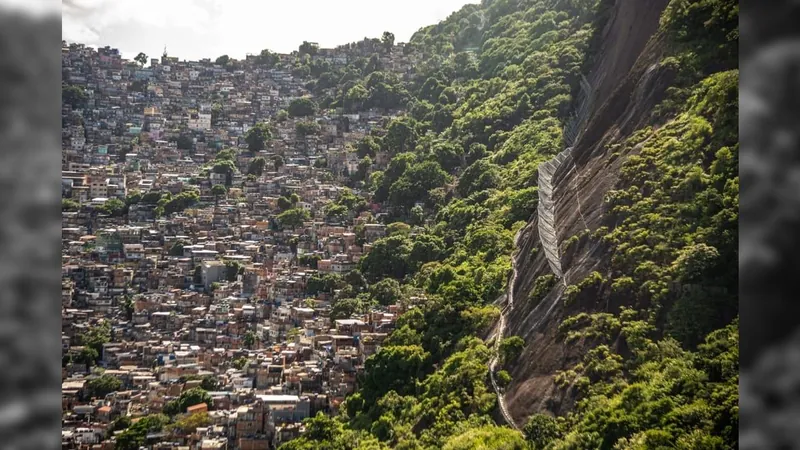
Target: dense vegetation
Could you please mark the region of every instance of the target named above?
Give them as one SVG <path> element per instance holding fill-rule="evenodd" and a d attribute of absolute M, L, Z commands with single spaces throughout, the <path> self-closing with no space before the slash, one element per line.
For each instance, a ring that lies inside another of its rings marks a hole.
<path fill-rule="evenodd" d="M 607 195 L 607 225 L 588 236 L 575 236 L 565 246 L 590 237 L 609 247 L 609 273 L 596 273 L 567 290 L 564 301 L 591 310 L 596 299 L 614 297 L 619 313 L 576 314 L 561 325 L 564 340 L 591 343 L 583 362 L 557 375 L 557 383 L 577 396 L 575 410 L 564 418 L 536 413 L 521 433 L 493 424 L 496 400 L 488 383 L 488 363 L 493 351 L 478 338 L 499 316 L 491 303 L 503 292 L 510 271 L 513 236 L 536 210 L 536 167 L 563 149 L 562 128 L 572 108 L 579 77 L 591 66 L 611 1 L 485 0 L 479 5 L 467 5 L 441 23 L 421 29 L 403 49 L 424 56 L 411 81 L 382 69 L 378 55 L 389 50 L 377 40 L 367 40 L 350 46 L 372 46 L 376 54 L 337 70 L 298 58 L 297 67 L 307 65 L 316 98 L 294 106 L 292 115 L 300 116 L 314 108 L 341 107 L 348 111 L 374 107 L 405 112 L 352 148 L 364 164 L 352 181 L 390 209 L 387 223 L 406 222 L 410 227 L 397 226 L 361 260 L 357 284 L 331 275 L 309 283 L 310 291 L 333 294 L 336 317 L 364 311 L 370 305 L 400 301 L 416 307 L 401 317 L 381 352 L 369 359 L 359 391 L 347 399 L 338 418 L 319 416 L 308 421 L 309 432 L 282 449 L 328 448 L 333 449 L 523 448 L 556 449 L 734 448 L 738 443 L 738 331 L 736 285 L 738 185 L 737 83 L 738 5 L 726 0 L 673 0 L 662 16 L 661 29 L 671 46 L 662 64 L 678 75 L 648 126 L 607 152 L 626 158 L 618 185 Z M 525 343 L 513 336 L 501 343 L 502 364 L 512 364 Z M 538 302 L 556 283 L 551 275 L 539 279 L 529 301 Z M 369 171 L 377 152 L 388 152 L 392 159 L 384 171 Z M 333 204 L 326 214 L 341 218 L 354 209 Z"/>

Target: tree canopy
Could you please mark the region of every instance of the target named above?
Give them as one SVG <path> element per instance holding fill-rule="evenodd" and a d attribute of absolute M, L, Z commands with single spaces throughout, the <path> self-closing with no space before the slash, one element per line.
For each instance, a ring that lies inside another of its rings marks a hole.
<path fill-rule="evenodd" d="M 290 102 L 287 112 L 290 117 L 305 117 L 313 115 L 317 110 L 318 106 L 312 98 L 308 97 L 301 97 Z"/>
<path fill-rule="evenodd" d="M 607 151 L 622 159 L 619 179 L 603 202 L 609 224 L 565 239 L 562 245 L 609 249 L 608 267 L 568 286 L 561 300 L 566 306 L 559 333 L 565 345 L 586 344 L 581 361 L 555 374 L 558 390 L 576 402 L 573 413 L 555 419 L 545 410 L 526 421 L 523 434 L 494 425 L 495 397 L 487 380 L 492 350 L 475 337 L 491 328 L 500 311 L 490 304 L 507 289 L 515 234 L 535 213 L 538 203 L 538 165 L 565 149 L 563 130 L 574 107 L 580 79 L 593 66 L 612 2 L 565 2 L 536 0 L 529 2 L 494 1 L 467 5 L 440 23 L 419 29 L 402 50 L 416 58 L 413 77 L 403 78 L 381 61 L 394 45 L 390 36 L 349 44 L 359 54 L 343 68 L 329 68 L 314 77 L 320 106 L 356 112 L 373 107 L 390 111 L 393 118 L 354 145 L 360 171 L 351 175 L 387 213 L 384 223 L 402 222 L 415 227 L 392 226 L 387 237 L 375 241 L 357 265 L 369 285 L 362 291 L 343 280 L 315 278 L 309 285 L 316 293 L 340 292 L 333 301 L 337 317 L 360 312 L 370 303 L 389 304 L 399 299 L 415 305 L 401 316 L 378 354 L 371 357 L 361 388 L 344 402 L 345 417 L 315 421 L 325 430 L 319 445 L 337 445 L 354 436 L 368 436 L 391 448 L 531 448 L 544 449 L 733 448 L 739 443 L 735 433 L 737 316 L 735 226 L 738 203 L 738 151 L 735 48 L 737 33 L 735 2 L 671 0 L 661 18 L 662 37 L 669 42 L 659 64 L 679 75 L 651 118 Z M 503 366 L 497 376 L 514 385 L 515 366 L 528 345 L 521 337 L 509 336 L 499 344 Z M 554 277 L 542 276 L 517 295 L 534 303 L 542 301 L 558 284 Z M 599 314 L 584 305 L 607 302 L 626 306 L 625 310 Z M 326 217 L 333 222 L 346 217 L 342 202 L 325 207 Z M 698 287 L 673 295 L 671 283 Z M 286 445 L 309 449 L 313 442 L 303 438 Z M 374 163 L 388 154 L 388 165 Z"/>
<path fill-rule="evenodd" d="M 272 137 L 272 133 L 268 124 L 261 122 L 250 128 L 245 135 L 245 140 L 247 144 L 248 148 L 251 152 L 257 152 L 265 149 L 267 144 Z"/>

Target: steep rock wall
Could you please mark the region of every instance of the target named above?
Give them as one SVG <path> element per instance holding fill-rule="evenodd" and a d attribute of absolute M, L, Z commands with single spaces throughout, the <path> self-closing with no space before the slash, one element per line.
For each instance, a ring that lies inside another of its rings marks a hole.
<path fill-rule="evenodd" d="M 669 0 L 617 0 L 609 12 L 610 16 L 604 28 L 597 56 L 588 76 L 592 89 L 588 117 L 569 157 L 552 177 L 556 238 L 558 243 L 587 229 L 593 231 L 600 227 L 603 220 L 603 197 L 616 181 L 619 169 L 626 155 L 611 155 L 608 146 L 625 138 L 645 122 L 671 80 L 671 73 L 655 65 L 662 53 L 663 45 L 657 32 L 659 18 Z M 567 346 L 557 335 L 558 326 L 563 319 L 579 311 L 604 311 L 609 305 L 582 304 L 578 303 L 565 307 L 562 298 L 566 284 L 577 283 L 594 270 L 603 271 L 607 257 L 607 250 L 583 237 L 566 252 L 559 251 L 564 277 L 538 302 L 531 301 L 529 297 L 537 277 L 552 274 L 539 236 L 538 217 L 534 217 L 520 238 L 516 261 L 518 272 L 514 288 L 514 313 L 508 316 L 506 335 L 519 335 L 526 341 L 526 347 L 511 371 L 513 382 L 507 389 L 505 397 L 508 408 L 517 423 L 524 423 L 530 414 L 547 410 L 560 414 L 572 409 L 573 400 L 556 387 L 553 381 L 556 372 L 576 363 L 583 352 L 581 342 Z"/>

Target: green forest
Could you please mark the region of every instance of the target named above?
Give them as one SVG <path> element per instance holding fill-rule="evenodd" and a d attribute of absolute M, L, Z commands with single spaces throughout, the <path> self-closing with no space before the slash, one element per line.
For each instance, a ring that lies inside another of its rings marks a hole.
<path fill-rule="evenodd" d="M 567 288 L 563 302 L 580 302 L 585 297 L 615 296 L 623 306 L 617 313 L 580 313 L 565 320 L 559 328 L 566 342 L 589 336 L 595 344 L 578 365 L 557 374 L 556 383 L 579 394 L 574 410 L 561 418 L 544 411 L 529 418 L 522 433 L 494 422 L 497 401 L 488 379 L 493 344 L 480 339 L 501 314 L 491 303 L 503 293 L 510 273 L 514 236 L 537 209 L 537 166 L 564 149 L 563 128 L 572 111 L 580 77 L 591 68 L 613 0 L 484 0 L 481 4 L 467 5 L 440 23 L 420 29 L 402 50 L 424 55 L 412 82 L 382 68 L 377 54 L 392 47 L 375 44 L 376 56 L 359 60 L 338 71 L 299 56 L 293 71 L 310 74 L 316 103 L 292 106 L 290 116 L 306 115 L 308 109 L 340 107 L 349 112 L 372 106 L 404 112 L 353 148 L 367 168 L 378 151 L 388 151 L 392 158 L 384 171 L 351 174 L 353 187 L 368 190 L 375 201 L 391 206 L 389 236 L 378 241 L 353 273 L 344 278 L 331 275 L 311 280 L 312 293 L 337 291 L 332 315 L 340 317 L 399 300 L 417 306 L 402 316 L 380 352 L 369 358 L 358 392 L 348 397 L 337 417 L 319 416 L 306 420 L 306 434 L 281 446 L 281 450 L 338 449 L 729 449 L 738 447 L 738 105 L 738 4 L 724 0 L 672 0 L 662 15 L 658 32 L 669 44 L 660 64 L 675 71 L 675 81 L 645 127 L 606 152 L 617 156 L 642 148 L 624 161 L 618 185 L 606 195 L 607 224 L 589 236 L 607 245 L 610 276 L 597 273 Z M 511 336 L 500 346 L 503 364 L 512 364 L 524 342 Z M 366 209 L 349 193 L 329 208 L 331 215 Z M 531 301 L 553 287 L 552 275 L 538 279 Z M 673 285 L 692 288 L 674 296 Z M 507 371 L 497 376 L 507 384 Z"/>

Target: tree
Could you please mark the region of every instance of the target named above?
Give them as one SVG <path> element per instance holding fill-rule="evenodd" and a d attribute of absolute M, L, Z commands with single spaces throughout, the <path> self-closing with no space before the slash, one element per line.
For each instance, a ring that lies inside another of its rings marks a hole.
<path fill-rule="evenodd" d="M 265 158 L 259 156 L 253 159 L 250 163 L 248 167 L 248 173 L 259 177 L 263 174 L 266 167 L 266 162 Z"/>
<path fill-rule="evenodd" d="M 222 115 L 224 110 L 222 105 L 218 103 L 214 103 L 211 108 L 211 119 L 212 125 L 218 125 L 220 119 Z"/>
<path fill-rule="evenodd" d="M 125 199 L 125 201 L 126 205 L 131 206 L 129 205 L 137 204 L 141 202 L 143 197 L 140 191 L 136 190 L 133 190 L 129 191 Z"/>
<path fill-rule="evenodd" d="M 288 111 L 283 109 L 281 109 L 276 115 L 276 121 L 280 123 L 282 123 L 286 121 L 289 117 Z"/>
<path fill-rule="evenodd" d="M 355 288 L 359 289 L 366 288 L 367 283 L 363 275 L 358 269 L 354 269 L 345 274 L 344 281 Z"/>
<path fill-rule="evenodd" d="M 215 156 L 214 162 L 223 162 L 228 161 L 232 163 L 235 161 L 237 154 L 234 149 L 226 149 L 218 152 Z"/>
<path fill-rule="evenodd" d="M 502 340 L 500 344 L 500 353 L 504 363 L 508 363 L 512 362 L 518 358 L 524 348 L 524 340 L 518 336 L 511 336 Z"/>
<path fill-rule="evenodd" d="M 96 325 L 92 326 L 85 332 L 80 335 L 80 341 L 84 347 L 88 347 L 94 350 L 95 360 L 97 359 L 103 350 L 103 344 L 107 343 L 111 341 L 111 331 L 110 322 L 104 321 Z"/>
<path fill-rule="evenodd" d="M 304 42 L 299 46 L 299 53 L 301 56 L 306 55 L 312 56 L 316 55 L 319 49 L 318 45 L 306 41 L 302 41 Z"/>
<path fill-rule="evenodd" d="M 318 134 L 320 131 L 320 126 L 314 121 L 302 121 L 297 123 L 295 129 L 297 138 L 302 139 L 308 136 Z"/>
<path fill-rule="evenodd" d="M 394 222 L 386 226 L 386 235 L 389 236 L 397 235 L 402 236 L 408 236 L 411 231 L 411 227 L 407 224 L 403 222 Z"/>
<path fill-rule="evenodd" d="M 439 144 L 434 147 L 433 151 L 436 160 L 446 172 L 451 173 L 460 166 L 463 154 L 463 149 L 461 146 L 453 144 Z"/>
<path fill-rule="evenodd" d="M 458 181 L 457 190 L 460 195 L 465 198 L 474 193 L 495 187 L 499 184 L 499 167 L 485 159 L 481 159 L 470 166 L 464 171 Z"/>
<path fill-rule="evenodd" d="M 404 236 L 397 235 L 377 240 L 373 245 L 372 250 L 360 259 L 359 264 L 360 269 L 369 282 L 376 282 L 385 277 L 392 277 L 396 279 L 403 279 L 409 271 L 408 259 L 411 249 L 411 245 L 408 239 Z"/>
<path fill-rule="evenodd" d="M 249 361 L 246 357 L 242 356 L 242 357 L 237 358 L 232 361 L 232 366 L 238 370 L 242 370 L 248 363 Z"/>
<path fill-rule="evenodd" d="M 212 422 L 207 412 L 195 413 L 197 414 L 186 415 L 180 418 L 172 424 L 165 428 L 172 434 L 180 436 L 185 436 L 195 432 L 195 429 L 209 426 Z"/>
<path fill-rule="evenodd" d="M 173 197 L 162 198 L 159 202 L 159 206 L 163 208 L 163 212 L 167 215 L 180 212 L 194 205 L 199 202 L 199 192 L 194 190 L 190 191 L 185 191 Z"/>
<path fill-rule="evenodd" d="M 425 221 L 424 214 L 424 210 L 420 205 L 416 205 L 410 209 L 410 225 L 420 226 L 424 225 Z"/>
<path fill-rule="evenodd" d="M 482 427 L 470 429 L 454 436 L 448 439 L 443 446 L 443 450 L 528 450 L 527 445 L 521 433 L 506 427 L 502 427 L 491 425 L 487 425 Z"/>
<path fill-rule="evenodd" d="M 511 377 L 509 373 L 505 370 L 500 370 L 496 375 L 498 385 L 501 387 L 505 388 L 509 385 L 511 381 Z"/>
<path fill-rule="evenodd" d="M 349 319 L 355 314 L 359 313 L 363 313 L 367 311 L 368 305 L 356 298 L 344 298 L 340 299 L 336 299 L 333 303 L 330 314 L 330 320 Z"/>
<path fill-rule="evenodd" d="M 215 204 L 217 204 L 220 197 L 223 197 L 227 195 L 228 191 L 228 190 L 224 185 L 218 184 L 213 186 L 212 187 L 211 192 L 213 196 L 214 194 L 215 200 Z"/>
<path fill-rule="evenodd" d="M 395 37 L 393 33 L 387 31 L 383 33 L 381 40 L 384 49 L 386 53 L 390 53 L 395 41 Z"/>
<path fill-rule="evenodd" d="M 309 77 L 311 73 L 310 67 L 306 64 L 296 64 L 292 69 L 291 73 L 293 77 L 301 79 L 305 79 Z"/>
<path fill-rule="evenodd" d="M 294 118 L 299 117 L 305 117 L 313 115 L 316 111 L 318 107 L 316 103 L 309 97 L 302 97 L 297 99 L 292 100 L 288 108 L 288 112 L 289 116 Z"/>
<path fill-rule="evenodd" d="M 230 58 L 227 54 L 217 57 L 214 64 L 222 66 L 227 66 L 230 61 Z"/>
<path fill-rule="evenodd" d="M 302 266 L 309 267 L 312 269 L 317 270 L 317 264 L 321 257 L 321 256 L 315 254 L 313 255 L 303 255 L 299 257 L 299 264 Z"/>
<path fill-rule="evenodd" d="M 164 195 L 164 193 L 160 191 L 150 191 L 141 196 L 141 203 L 151 205 L 156 205 L 161 199 Z"/>
<path fill-rule="evenodd" d="M 367 174 L 369 170 L 373 163 L 372 159 L 368 156 L 366 156 L 359 161 L 357 170 L 352 175 L 352 179 L 355 181 L 365 181 L 367 178 Z"/>
<path fill-rule="evenodd" d="M 276 171 L 279 171 L 281 167 L 285 164 L 284 158 L 280 155 L 275 155 L 272 157 L 272 161 Z"/>
<path fill-rule="evenodd" d="M 207 391 L 213 391 L 217 390 L 220 386 L 219 380 L 215 377 L 211 375 L 207 375 L 202 378 L 200 387 Z"/>
<path fill-rule="evenodd" d="M 302 226 L 304 221 L 310 220 L 310 215 L 306 209 L 302 208 L 294 208 L 283 212 L 276 217 L 278 221 L 282 227 L 295 228 Z"/>
<path fill-rule="evenodd" d="M 343 288 L 346 284 L 339 274 L 327 274 L 323 276 L 315 275 L 310 278 L 307 284 L 306 289 L 307 293 L 311 295 L 316 295 L 322 292 L 332 294 L 335 290 Z"/>
<path fill-rule="evenodd" d="M 66 211 L 75 212 L 73 211 L 78 211 L 80 208 L 80 204 L 77 202 L 73 200 L 65 198 L 62 198 L 62 212 Z"/>
<path fill-rule="evenodd" d="M 319 411 L 315 417 L 306 419 L 304 423 L 306 427 L 306 433 L 303 437 L 313 442 L 327 442 L 333 440 L 340 431 L 341 425 L 333 418 Z"/>
<path fill-rule="evenodd" d="M 410 118 L 394 119 L 389 125 L 384 141 L 389 151 L 394 154 L 406 152 L 413 150 L 418 136 L 414 127 L 413 119 Z"/>
<path fill-rule="evenodd" d="M 430 354 L 419 346 L 412 345 L 408 346 L 393 346 L 382 348 L 381 351 L 369 357 L 365 363 L 365 373 L 362 394 L 366 404 L 371 404 L 386 393 L 390 391 L 394 391 L 401 395 L 413 394 L 416 381 L 423 377 L 429 364 Z"/>
<path fill-rule="evenodd" d="M 177 148 L 180 150 L 192 150 L 194 143 L 192 136 L 185 134 L 181 134 L 177 140 Z"/>
<path fill-rule="evenodd" d="M 131 321 L 135 310 L 133 299 L 129 295 L 125 295 L 121 303 L 121 309 L 125 315 L 126 320 Z"/>
<path fill-rule="evenodd" d="M 108 394 L 120 390 L 122 387 L 122 382 L 117 378 L 113 376 L 104 374 L 104 375 L 87 381 L 86 386 L 87 392 L 90 397 L 103 398 Z"/>
<path fill-rule="evenodd" d="M 75 359 L 75 363 L 84 364 L 88 367 L 94 366 L 99 359 L 99 353 L 93 348 L 89 346 L 84 346 L 80 351 Z"/>
<path fill-rule="evenodd" d="M 286 197 L 279 197 L 277 201 L 277 205 L 278 207 L 281 211 L 285 211 L 290 209 L 294 206 L 291 200 Z"/>
<path fill-rule="evenodd" d="M 123 201 L 116 198 L 112 198 L 107 200 L 99 209 L 103 212 L 113 217 L 120 217 L 127 213 L 127 205 Z"/>
<path fill-rule="evenodd" d="M 446 87 L 440 80 L 434 77 L 429 77 L 422 86 L 419 94 L 421 98 L 429 101 L 435 103 L 439 97 Z"/>
<path fill-rule="evenodd" d="M 275 66 L 280 60 L 279 54 L 274 53 L 267 49 L 263 49 L 260 53 L 257 58 L 257 63 L 261 65 L 266 66 L 266 68 L 271 68 Z"/>
<path fill-rule="evenodd" d="M 347 217 L 349 211 L 346 206 L 336 203 L 328 203 L 323 209 L 324 214 L 327 221 L 331 223 L 339 223 L 344 221 Z"/>
<path fill-rule="evenodd" d="M 145 66 L 148 60 L 148 56 L 144 53 L 143 52 L 139 52 L 134 58 L 134 62 L 135 61 L 139 63 L 141 67 Z"/>
<path fill-rule="evenodd" d="M 201 388 L 197 387 L 185 391 L 177 398 L 167 403 L 164 407 L 164 413 L 170 416 L 174 416 L 178 414 L 185 413 L 188 407 L 202 403 L 206 403 L 210 409 L 213 405 L 212 399 L 208 392 Z"/>
<path fill-rule="evenodd" d="M 379 57 L 377 53 L 371 56 L 366 65 L 363 72 L 364 75 L 368 75 L 377 72 L 381 71 L 383 68 Z"/>
<path fill-rule="evenodd" d="M 391 202 L 395 205 L 410 209 L 416 202 L 426 202 L 430 192 L 437 188 L 444 186 L 450 179 L 449 175 L 443 171 L 436 161 L 425 161 L 411 166 L 390 186 L 388 194 Z"/>
<path fill-rule="evenodd" d="M 86 108 L 88 99 L 88 96 L 84 90 L 79 86 L 63 84 L 62 87 L 62 103 L 70 105 L 75 110 Z"/>
<path fill-rule="evenodd" d="M 359 158 L 363 158 L 367 156 L 374 158 L 376 154 L 380 149 L 379 145 L 372 136 L 367 136 L 358 142 L 356 148 L 357 154 Z"/>
<path fill-rule="evenodd" d="M 252 331 L 248 330 L 244 336 L 243 339 L 243 343 L 246 348 L 251 349 L 252 349 L 256 342 L 257 342 L 257 338 L 256 334 Z"/>
<path fill-rule="evenodd" d="M 380 304 L 386 306 L 394 304 L 402 298 L 402 290 L 398 281 L 391 278 L 385 278 L 372 285 L 369 290 L 371 298 Z"/>
<path fill-rule="evenodd" d="M 248 146 L 248 149 L 252 152 L 257 152 L 266 149 L 266 143 L 273 137 L 269 127 L 266 123 L 260 122 L 248 130 L 245 136 L 245 140 Z"/>
<path fill-rule="evenodd" d="M 425 233 L 413 236 L 412 241 L 410 254 L 408 256 L 407 262 L 411 270 L 415 271 L 427 263 L 441 259 L 445 251 L 445 244 L 443 239 L 434 235 Z"/>
<path fill-rule="evenodd" d="M 226 273 L 225 271 L 226 280 L 230 282 L 236 281 L 238 276 L 244 272 L 244 267 L 239 262 L 235 261 L 226 261 L 225 263 Z"/>
<path fill-rule="evenodd" d="M 344 103 L 343 107 L 349 112 L 360 111 L 369 97 L 369 92 L 362 84 L 358 83 L 347 90 L 344 99 Z"/>
<path fill-rule="evenodd" d="M 118 450 L 137 450 L 145 444 L 147 434 L 151 432 L 157 432 L 162 430 L 164 426 L 169 423 L 169 418 L 161 413 L 154 415 L 149 415 L 142 418 L 117 436 L 114 448 Z"/>
<path fill-rule="evenodd" d="M 107 435 L 113 435 L 114 432 L 124 430 L 130 427 L 132 424 L 130 416 L 119 416 L 111 422 Z"/>
<path fill-rule="evenodd" d="M 531 416 L 523 429 L 527 439 L 532 445 L 534 450 L 543 450 L 552 442 L 560 437 L 560 433 L 558 421 L 554 417 L 544 414 L 536 413 Z"/>
<path fill-rule="evenodd" d="M 169 251 L 169 255 L 171 256 L 175 256 L 180 257 L 184 255 L 184 247 L 185 243 L 183 241 L 179 240 L 178 239 L 171 247 Z"/>

